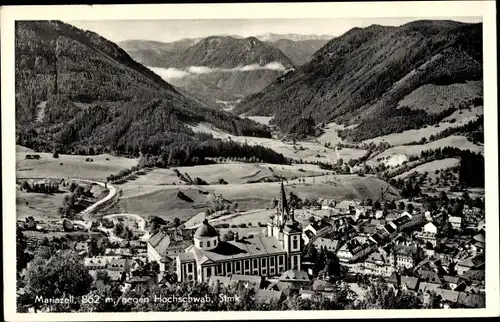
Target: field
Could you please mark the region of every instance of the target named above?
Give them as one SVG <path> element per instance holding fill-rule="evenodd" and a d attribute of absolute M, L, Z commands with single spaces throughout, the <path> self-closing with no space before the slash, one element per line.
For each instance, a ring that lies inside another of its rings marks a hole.
<path fill-rule="evenodd" d="M 424 110 L 429 113 L 438 113 L 443 111 L 450 107 L 451 103 L 456 106 L 463 101 L 473 98 L 477 96 L 482 96 L 483 90 L 482 81 L 469 81 L 465 83 L 459 83 L 448 85 L 442 85 L 426 84 L 418 88 L 403 98 L 398 104 L 399 107 L 406 106 L 412 109 Z"/>
<path fill-rule="evenodd" d="M 399 175 L 394 177 L 396 179 L 404 178 L 414 172 L 421 173 L 428 172 L 430 177 L 434 177 L 434 172 L 437 170 L 441 170 L 453 167 L 459 165 L 460 160 L 456 158 L 445 158 L 447 159 L 437 160 L 425 163 Z"/>
<path fill-rule="evenodd" d="M 223 179 L 230 184 L 241 184 L 249 182 L 277 176 L 289 179 L 299 177 L 321 175 L 327 173 L 327 170 L 321 170 L 318 166 L 306 164 L 302 165 L 282 165 L 259 163 L 229 163 L 227 164 L 218 164 L 189 167 L 179 167 L 168 169 L 154 169 L 141 176 L 137 176 L 133 183 L 139 185 L 161 185 L 184 184 L 184 182 L 178 178 L 173 169 L 176 169 L 183 174 L 188 174 L 193 180 L 198 177 L 210 184 L 219 184 L 219 179 Z"/>
<path fill-rule="evenodd" d="M 64 197 L 70 193 L 66 191 L 51 194 L 27 192 L 20 190 L 19 184 L 16 188 L 16 217 L 21 220 L 27 217 L 31 216 L 37 220 L 44 221 L 59 220 L 62 218 L 58 214 L 58 208 L 62 206 Z M 103 187 L 98 185 L 91 185 L 91 191 L 96 199 L 100 199 L 104 197 L 103 194 L 107 193 Z M 83 186 L 86 188 L 90 186 L 89 184 L 84 184 L 80 182 L 79 185 Z"/>
<path fill-rule="evenodd" d="M 429 126 L 419 129 L 409 130 L 399 133 L 395 133 L 363 141 L 363 143 L 372 143 L 378 144 L 381 142 L 386 142 L 392 145 L 398 145 L 415 141 L 418 141 L 424 137 L 428 139 L 431 135 L 435 135 L 448 128 L 457 127 L 464 125 L 471 121 L 475 120 L 479 115 L 483 115 L 483 106 L 473 108 L 470 110 L 458 110 L 438 123 L 438 127 L 434 126 Z M 456 122 L 451 123 L 452 119 Z"/>
<path fill-rule="evenodd" d="M 257 209 L 265 209 L 269 207 L 273 198 L 278 196 L 279 190 L 279 183 L 268 183 L 215 185 L 203 186 L 210 193 L 204 194 L 193 186 L 183 185 L 152 185 L 138 184 L 134 180 L 116 187 L 122 190 L 122 195 L 115 211 L 135 213 L 145 216 L 154 215 L 170 220 L 178 216 L 182 220 L 187 220 L 212 206 L 215 198 L 220 196 L 229 203 L 237 203 L 240 210 L 245 211 Z M 368 176 L 362 177 L 355 175 L 331 175 L 306 178 L 304 183 L 300 183 L 296 180 L 291 180 L 286 183 L 286 191 L 294 193 L 303 199 L 332 198 L 339 200 L 348 199 L 355 199 L 378 198 L 380 194 L 380 188 L 387 188 L 387 183 L 377 178 Z M 194 202 L 184 201 L 176 196 L 179 189 Z M 397 196 L 396 190 L 391 191 Z"/>
<path fill-rule="evenodd" d="M 393 147 L 386 150 L 380 154 L 376 155 L 367 162 L 369 164 L 376 164 L 377 160 L 391 157 L 393 155 L 407 155 L 405 156 L 415 155 L 419 156 L 422 151 L 432 149 L 442 148 L 447 146 L 459 148 L 464 150 L 468 149 L 474 152 L 479 152 L 483 153 L 484 149 L 483 147 L 472 143 L 473 142 L 468 141 L 466 137 L 460 136 L 450 136 L 443 139 L 435 141 L 422 145 L 400 146 Z"/>
<path fill-rule="evenodd" d="M 303 159 L 304 161 L 313 162 L 317 161 L 324 162 L 336 163 L 340 157 L 345 161 L 359 158 L 367 152 L 361 149 L 349 149 L 345 148 L 337 152 L 332 148 L 324 148 L 324 143 L 318 142 L 299 141 L 295 144 L 282 142 L 281 140 L 268 138 L 263 138 L 240 136 L 236 136 L 226 133 L 207 124 L 201 123 L 196 126 L 189 126 L 194 132 L 202 132 L 212 134 L 215 138 L 228 139 L 242 143 L 246 143 L 250 145 L 261 145 L 272 149 L 277 152 L 282 154 L 287 157 L 297 160 Z M 334 131 L 327 133 L 323 138 L 326 142 L 326 138 L 330 138 L 333 142 Z"/>
<path fill-rule="evenodd" d="M 346 127 L 344 125 L 340 125 L 336 123 L 329 123 L 324 130 L 324 133 L 318 137 L 318 141 L 323 144 L 325 143 L 329 143 L 333 146 L 337 145 L 338 143 L 342 143 L 343 141 L 338 135 L 337 131 L 355 127 L 357 125 L 353 125 Z"/>
<path fill-rule="evenodd" d="M 31 216 L 38 220 L 48 221 L 53 220 L 59 220 L 62 218 L 58 214 L 58 208 L 62 206 L 64 197 L 68 193 L 43 194 L 45 193 L 29 193 L 16 189 L 16 211 L 17 219 L 21 220 L 27 217 Z"/>
<path fill-rule="evenodd" d="M 105 154 L 92 156 L 66 155 L 61 154 L 57 159 L 53 158 L 51 153 L 36 153 L 42 157 L 38 160 L 29 160 L 25 159 L 26 154 L 30 154 L 30 152 L 16 152 L 16 176 L 20 178 L 43 178 L 47 177 L 82 178 L 92 180 L 105 181 L 106 177 L 111 174 L 115 174 L 124 169 L 137 165 L 138 160 L 131 158 L 117 157 Z M 87 162 L 84 160 L 88 157 L 92 158 L 94 162 Z"/>
<path fill-rule="evenodd" d="M 273 117 L 263 116 L 249 116 L 245 118 L 247 118 L 259 123 L 266 125 L 269 125 L 270 121 Z"/>

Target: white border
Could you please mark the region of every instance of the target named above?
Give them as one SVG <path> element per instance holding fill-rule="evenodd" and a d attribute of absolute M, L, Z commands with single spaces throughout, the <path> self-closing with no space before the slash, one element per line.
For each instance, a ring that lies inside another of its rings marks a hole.
<path fill-rule="evenodd" d="M 0 13 L 1 28 L 2 98 L 2 153 L 4 281 L 5 285 L 4 297 L 5 319 L 31 321 L 140 320 L 239 319 L 265 319 L 269 318 L 286 319 L 308 318 L 312 316 L 310 312 L 281 311 L 277 312 L 175 312 L 127 313 L 55 313 L 21 314 L 16 312 L 15 299 L 15 250 L 15 203 L 15 155 L 14 129 L 15 123 L 14 110 L 14 20 L 107 20 L 130 19 L 211 19 L 264 18 L 374 18 L 413 17 L 421 19 L 431 19 L 435 17 L 464 17 L 483 16 L 485 133 L 486 207 L 487 224 L 486 275 L 486 309 L 426 310 L 377 310 L 355 311 L 314 311 L 314 318 L 339 318 L 436 317 L 478 317 L 499 315 L 499 257 L 498 238 L 499 234 L 497 128 L 496 71 L 496 10 L 494 1 L 438 1 L 432 2 L 396 2 L 318 3 L 200 4 L 149 5 L 19 6 L 11 7 L 2 7 Z"/>

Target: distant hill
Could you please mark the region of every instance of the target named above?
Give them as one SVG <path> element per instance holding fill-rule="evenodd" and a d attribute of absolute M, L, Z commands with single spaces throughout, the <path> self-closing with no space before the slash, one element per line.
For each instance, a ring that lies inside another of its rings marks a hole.
<path fill-rule="evenodd" d="M 296 66 L 299 66 L 307 62 L 313 55 L 317 51 L 328 42 L 331 38 L 327 39 L 315 39 L 299 40 L 295 41 L 287 39 L 281 39 L 267 43 L 279 49 L 288 57 L 293 61 Z"/>
<path fill-rule="evenodd" d="M 422 20 L 395 27 L 373 25 L 366 28 L 354 28 L 339 37 L 333 39 L 320 49 L 309 62 L 280 78 L 260 92 L 245 98 L 235 109 L 235 113 L 250 115 L 275 116 L 274 121 L 284 133 L 309 133 L 308 125 L 332 121 L 348 124 L 358 125 L 340 134 L 347 140 L 358 141 L 438 122 L 451 113 L 453 109 L 433 111 L 397 105 L 414 91 L 427 84 L 443 87 L 453 84 L 482 80 L 482 24 L 468 24 L 451 21 L 432 21 Z M 482 92 L 476 94 L 482 97 Z"/>
<path fill-rule="evenodd" d="M 263 42 L 254 37 L 250 37 L 242 39 L 235 38 L 228 36 L 214 36 L 203 39 L 183 52 L 184 53 L 167 67 L 172 67 L 183 68 L 191 66 L 202 66 L 214 68 L 232 68 L 257 64 L 261 66 L 275 62 L 282 64 L 285 69 L 291 68 L 295 67 L 292 61 L 278 49 Z"/>
<path fill-rule="evenodd" d="M 139 151 L 165 156 L 158 163 L 175 162 L 200 162 L 199 157 L 217 155 L 222 151 L 227 155 L 245 147 L 225 144 L 206 135 L 195 134 L 187 125 L 208 122 L 231 133 L 270 137 L 267 127 L 247 119 L 242 119 L 221 111 L 215 111 L 196 98 L 185 95 L 147 68 L 135 61 L 118 46 L 95 33 L 81 30 L 60 21 L 17 21 L 15 30 L 16 104 L 16 144 L 38 151 L 48 151 L 57 150 L 61 153 L 94 153 L 111 152 L 138 156 Z M 261 149 L 259 153 L 265 153 L 269 158 L 282 159 L 274 151 Z M 258 152 L 247 148 L 247 154 Z"/>
<path fill-rule="evenodd" d="M 149 66 L 158 67 L 162 67 L 168 64 L 174 55 L 178 55 L 191 46 L 198 42 L 201 39 L 198 38 L 194 39 L 183 39 L 169 43 L 163 42 L 144 40 L 129 40 L 123 41 L 117 44 L 139 63 Z"/>
<path fill-rule="evenodd" d="M 255 93 L 261 90 L 289 69 L 295 68 L 294 62 L 274 46 L 263 42 L 254 37 L 244 38 L 237 38 L 229 36 L 212 36 L 198 41 L 193 45 L 180 50 L 178 45 L 168 44 L 160 45 L 148 42 L 141 42 L 139 46 L 132 48 L 125 46 L 131 56 L 149 66 L 154 67 L 154 71 L 172 84 L 208 101 L 214 103 L 218 101 L 235 101 L 247 95 Z M 176 50 L 172 51 L 173 46 Z M 136 47 L 140 47 L 139 51 Z"/>
<path fill-rule="evenodd" d="M 262 41 L 269 42 L 274 42 L 283 39 L 294 41 L 317 40 L 330 40 L 335 37 L 331 35 L 324 35 L 326 34 L 321 35 L 313 34 L 292 34 L 294 33 L 286 34 L 282 34 L 269 33 L 265 34 L 254 36 L 258 39 Z"/>

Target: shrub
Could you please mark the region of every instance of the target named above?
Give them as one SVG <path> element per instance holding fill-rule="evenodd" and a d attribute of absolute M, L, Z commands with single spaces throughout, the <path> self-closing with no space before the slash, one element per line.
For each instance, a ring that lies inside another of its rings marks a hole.
<path fill-rule="evenodd" d="M 57 151 L 54 151 L 52 155 L 53 158 L 59 158 L 59 155 Z"/>
<path fill-rule="evenodd" d="M 189 202 L 193 202 L 193 200 L 182 192 L 183 191 L 178 191 L 177 193 L 177 197 L 185 201 Z"/>

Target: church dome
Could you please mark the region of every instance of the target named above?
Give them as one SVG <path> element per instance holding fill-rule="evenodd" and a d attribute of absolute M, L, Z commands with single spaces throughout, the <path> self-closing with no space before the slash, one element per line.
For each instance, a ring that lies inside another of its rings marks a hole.
<path fill-rule="evenodd" d="M 199 226 L 195 232 L 194 237 L 198 238 L 209 237 L 217 237 L 219 234 L 217 230 L 212 226 L 209 224 L 207 219 L 205 219 L 202 224 L 202 225 Z"/>

